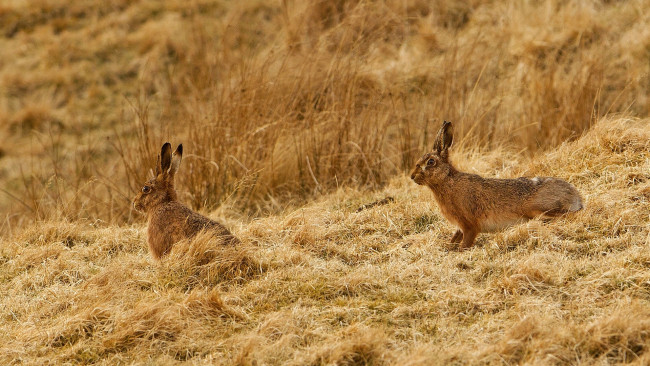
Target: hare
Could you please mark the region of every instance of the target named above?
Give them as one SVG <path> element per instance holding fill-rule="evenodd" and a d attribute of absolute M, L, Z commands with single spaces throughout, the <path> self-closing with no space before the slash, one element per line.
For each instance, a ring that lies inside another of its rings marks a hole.
<path fill-rule="evenodd" d="M 156 174 L 154 178 L 146 182 L 133 201 L 134 208 L 146 214 L 148 219 L 148 246 L 154 259 L 159 260 L 166 254 L 176 242 L 186 238 L 191 238 L 203 230 L 211 231 L 225 244 L 234 244 L 238 242 L 237 238 L 232 235 L 228 229 L 221 224 L 197 213 L 178 201 L 174 185 L 174 177 L 180 165 L 183 151 L 182 144 L 178 145 L 175 152 L 171 154 L 171 144 L 167 142 L 162 147 L 156 167 Z"/>
<path fill-rule="evenodd" d="M 584 206 L 578 190 L 569 183 L 558 178 L 544 177 L 505 179 L 484 178 L 478 175 L 461 172 L 454 168 L 450 162 L 448 149 L 453 143 L 452 123 L 444 120 L 434 143 L 433 151 L 421 156 L 411 174 L 411 179 L 419 185 L 426 185 L 432 190 L 436 201 L 444 217 L 459 228 L 450 240 L 452 244 L 461 242 L 460 249 L 466 249 L 472 246 L 478 233 L 498 230 L 507 226 L 525 221 L 542 214 L 552 217 L 581 210 Z"/>

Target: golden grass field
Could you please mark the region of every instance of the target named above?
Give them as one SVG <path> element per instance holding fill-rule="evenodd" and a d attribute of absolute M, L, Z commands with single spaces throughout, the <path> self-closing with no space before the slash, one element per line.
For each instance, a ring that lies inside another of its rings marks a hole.
<path fill-rule="evenodd" d="M 26 1 L 8 0 L 0 8 L 0 364 L 236 364 L 241 365 L 650 364 L 650 25 L 650 1 L 609 1 L 397 1 L 260 1 Z M 539 218 L 492 234 L 480 234 L 475 247 L 465 253 L 444 249 L 455 229 L 442 217 L 429 190 L 410 181 L 406 175 L 416 159 L 430 148 L 441 120 L 455 121 L 456 137 L 451 159 L 459 169 L 492 177 L 555 176 L 571 182 L 582 194 L 587 207 L 578 213 L 551 220 Z M 160 263 L 147 253 L 145 219 L 130 205 L 165 141 L 184 144 L 186 153 L 176 180 L 181 201 L 229 227 L 242 241 L 237 247 L 218 246 L 208 236 L 177 244 Z M 356 212 L 360 206 L 388 197 L 395 201 Z"/>

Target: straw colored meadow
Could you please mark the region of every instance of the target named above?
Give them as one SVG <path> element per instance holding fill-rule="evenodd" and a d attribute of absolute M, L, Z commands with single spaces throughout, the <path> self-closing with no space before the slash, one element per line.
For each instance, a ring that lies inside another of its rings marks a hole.
<path fill-rule="evenodd" d="M 0 364 L 165 364 L 282 365 L 591 364 L 650 364 L 650 2 L 646 0 L 610 1 L 393 0 L 277 1 L 172 0 L 100 1 L 7 0 L 0 7 Z M 441 120 L 453 120 L 456 134 L 450 160 L 461 170 L 490 177 L 553 176 L 569 181 L 583 194 L 584 210 L 554 219 L 537 218 L 498 232 L 480 234 L 474 247 L 464 252 L 447 249 L 455 228 L 443 218 L 428 188 L 414 184 L 407 175 L 417 159 L 431 148 Z M 147 253 L 145 216 L 133 210 L 131 200 L 147 180 L 163 142 L 183 143 L 185 153 L 176 180 L 180 202 L 226 225 L 242 242 L 225 247 L 206 234 L 177 243 L 160 262 Z"/>

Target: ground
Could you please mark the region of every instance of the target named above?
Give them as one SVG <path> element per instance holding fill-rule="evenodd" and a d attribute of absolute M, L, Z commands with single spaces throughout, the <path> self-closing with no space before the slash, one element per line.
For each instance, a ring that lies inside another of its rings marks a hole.
<path fill-rule="evenodd" d="M 494 234 L 480 234 L 475 247 L 465 253 L 446 249 L 454 228 L 442 218 L 428 190 L 413 183 L 405 176 L 395 177 L 386 188 L 371 192 L 344 188 L 297 209 L 244 223 L 218 215 L 243 241 L 238 247 L 222 247 L 206 236 L 178 244 L 162 262 L 155 262 L 147 252 L 144 225 L 101 227 L 90 221 L 50 222 L 28 227 L 14 238 L 2 242 L 2 364 L 77 363 L 138 363 L 171 364 L 183 361 L 213 364 L 507 364 L 648 363 L 650 340 L 650 120 L 611 119 L 600 122 L 582 138 L 527 162 L 513 162 L 501 169 L 500 152 L 483 156 L 451 155 L 460 167 L 496 176 L 551 175 L 566 179 L 580 190 L 587 204 L 582 212 L 550 220 L 539 218 Z M 395 201 L 356 212 L 360 205 L 390 196 Z"/>
<path fill-rule="evenodd" d="M 399 0 L 274 1 L 172 0 L 103 1 L 5 0 L 0 6 L 0 354 L 0 364 L 198 364 L 281 365 L 584 364 L 650 363 L 650 16 L 650 2 L 643 0 L 611 1 Z M 443 120 L 454 121 L 455 135 L 450 158 L 458 169 L 491 177 L 552 176 L 570 181 L 584 196 L 585 210 L 554 219 L 539 218 L 495 233 L 481 233 L 474 248 L 461 252 L 448 248 L 454 229 L 440 214 L 430 191 L 407 178 L 416 159 L 432 148 L 434 135 Z M 180 202 L 228 226 L 242 244 L 224 247 L 206 236 L 178 243 L 163 261 L 154 261 L 146 248 L 146 219 L 132 208 L 132 199 L 147 179 L 164 141 L 184 145 L 184 158 L 176 178 Z"/>

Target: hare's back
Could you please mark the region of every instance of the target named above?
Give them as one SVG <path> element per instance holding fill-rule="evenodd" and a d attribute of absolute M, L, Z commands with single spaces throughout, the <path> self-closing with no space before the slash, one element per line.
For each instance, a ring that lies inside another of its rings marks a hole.
<path fill-rule="evenodd" d="M 202 231 L 209 231 L 215 236 L 221 238 L 226 243 L 230 243 L 237 240 L 225 226 L 218 222 L 188 209 L 190 212 L 185 221 L 186 223 L 186 234 L 188 237 L 192 237 Z"/>

